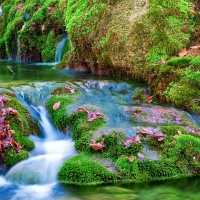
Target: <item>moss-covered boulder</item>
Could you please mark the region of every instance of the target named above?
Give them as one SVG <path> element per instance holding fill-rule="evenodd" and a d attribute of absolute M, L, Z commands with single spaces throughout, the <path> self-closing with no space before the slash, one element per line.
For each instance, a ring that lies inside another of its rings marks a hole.
<path fill-rule="evenodd" d="M 96 113 L 91 110 L 92 106 L 89 108 L 80 107 L 68 113 L 69 106 L 75 102 L 73 98 L 78 98 L 81 92 L 70 93 L 66 92 L 66 88 L 61 87 L 54 90 L 47 104 L 47 106 L 53 121 L 59 128 L 64 129 L 66 126 L 70 132 L 75 143 L 75 147 L 79 155 L 66 161 L 58 173 L 58 178 L 61 183 L 80 185 L 87 185 L 120 182 L 121 183 L 136 183 L 140 182 L 164 180 L 175 179 L 183 177 L 199 175 L 199 145 L 200 139 L 199 134 L 200 130 L 192 124 L 188 116 L 183 116 L 179 110 L 175 109 L 156 107 L 158 120 L 154 121 L 158 128 L 137 127 L 135 136 L 127 137 L 123 132 L 115 131 L 101 131 L 101 128 L 106 126 L 106 118 L 95 118 L 91 121 L 87 119 L 91 113 Z M 54 104 L 59 101 L 61 106 L 56 110 L 53 109 Z M 135 106 L 137 113 L 141 114 L 143 107 Z M 148 118 L 153 118 L 153 115 L 149 116 L 143 115 L 145 123 Z M 111 178 L 103 178 L 105 173 Z M 145 108 L 151 110 L 152 106 Z M 147 121 L 151 124 L 152 121 Z M 98 174 L 101 170 L 101 175 Z M 169 123 L 163 123 L 167 121 Z"/>
<path fill-rule="evenodd" d="M 4 154 L 2 162 L 6 165 L 7 169 L 11 167 L 17 163 L 29 157 L 28 152 L 28 151 L 32 150 L 35 146 L 35 144 L 31 140 L 26 137 L 30 135 L 31 134 L 37 134 L 39 133 L 34 131 L 38 130 L 38 124 L 32 120 L 30 114 L 26 108 L 17 100 L 14 94 L 8 93 L 3 94 L 3 96 L 8 100 L 4 106 L 1 110 L 0 114 L 2 115 L 3 109 L 5 113 L 5 111 L 11 109 L 16 109 L 15 114 L 11 114 L 7 112 L 6 116 L 2 117 L 2 119 L 6 120 L 7 123 L 9 123 L 9 127 L 8 132 L 10 129 L 12 134 L 11 137 L 11 141 L 12 139 L 11 145 L 6 148 L 5 152 L 1 152 L 1 154 Z"/>
<path fill-rule="evenodd" d="M 65 20 L 71 44 L 70 66 L 77 69 L 85 67 L 85 69 L 97 73 L 104 73 L 132 75 L 136 77 L 142 73 L 144 64 L 150 64 L 169 57 L 173 55 L 177 55 L 179 51 L 190 43 L 190 35 L 194 29 L 193 18 L 190 11 L 193 7 L 193 1 L 189 1 L 171 0 L 167 2 L 163 0 L 159 1 L 153 0 L 150 1 L 142 0 L 131 2 L 129 0 L 115 1 L 91 1 L 87 0 L 81 1 L 69 0 L 65 12 Z M 85 13 L 85 8 L 88 11 Z"/>
<path fill-rule="evenodd" d="M 111 183 L 115 182 L 116 178 L 116 174 L 110 172 L 105 168 L 101 165 L 95 162 L 84 156 L 80 155 L 78 155 L 66 161 L 58 173 L 58 178 L 61 183 L 69 184 L 84 185 L 94 185 L 98 184 Z"/>

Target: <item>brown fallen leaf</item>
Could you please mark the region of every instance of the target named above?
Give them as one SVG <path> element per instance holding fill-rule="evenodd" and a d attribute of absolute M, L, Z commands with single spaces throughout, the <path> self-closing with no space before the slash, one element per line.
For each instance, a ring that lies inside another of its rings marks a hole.
<path fill-rule="evenodd" d="M 200 47 L 200 46 L 196 45 L 198 46 L 191 46 L 190 49 L 199 49 Z"/>
<path fill-rule="evenodd" d="M 186 48 L 183 48 L 179 54 L 178 55 L 179 57 L 183 57 L 183 56 L 187 55 L 187 51 Z"/>
<path fill-rule="evenodd" d="M 102 143 L 95 143 L 93 144 L 91 143 L 89 144 L 92 148 L 93 149 L 96 151 L 98 150 L 102 150 L 104 147 Z"/>
<path fill-rule="evenodd" d="M 152 103 L 153 97 L 154 96 L 150 96 L 146 98 L 147 103 Z"/>
<path fill-rule="evenodd" d="M 53 110 L 57 110 L 60 106 L 60 102 L 58 102 L 53 105 Z"/>
<path fill-rule="evenodd" d="M 134 158 L 130 157 L 128 159 L 129 162 L 133 162 L 134 160 Z"/>
<path fill-rule="evenodd" d="M 80 106 L 77 110 L 80 112 L 84 112 L 88 113 L 88 112 L 85 108 L 81 107 Z"/>

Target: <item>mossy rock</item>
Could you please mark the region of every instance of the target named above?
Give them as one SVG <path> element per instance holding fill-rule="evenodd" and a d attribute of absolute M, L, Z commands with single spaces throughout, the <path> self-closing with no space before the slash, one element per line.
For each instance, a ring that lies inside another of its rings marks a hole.
<path fill-rule="evenodd" d="M 96 162 L 93 161 L 83 155 L 78 155 L 66 161 L 63 165 L 58 173 L 58 180 L 62 183 L 66 184 L 83 185 L 92 185 L 103 184 L 112 183 L 116 181 L 116 176 L 115 174 L 108 171 L 107 169 Z"/>
<path fill-rule="evenodd" d="M 185 56 L 186 57 L 174 58 L 173 58 L 167 61 L 167 65 L 178 67 L 183 68 L 181 67 L 185 68 L 183 67 L 189 67 L 190 65 L 191 60 L 192 62 L 192 58 Z"/>
<path fill-rule="evenodd" d="M 27 151 L 22 149 L 20 152 L 21 153 L 18 153 L 15 151 L 10 147 L 9 150 L 6 151 L 5 156 L 5 161 L 4 159 L 5 164 L 8 169 L 10 168 L 19 162 L 21 162 L 23 160 L 28 158 L 29 156 L 28 152 Z"/>
<path fill-rule="evenodd" d="M 47 108 L 54 124 L 57 128 L 61 130 L 67 127 L 67 117 L 68 119 L 67 110 L 67 105 L 74 103 L 74 100 L 70 98 L 68 98 L 64 96 L 51 96 L 51 97 L 46 103 Z M 60 105 L 58 109 L 56 110 L 53 109 L 54 104 L 58 102 L 60 102 Z"/>
<path fill-rule="evenodd" d="M 196 86 L 198 82 L 198 79 L 193 81 L 192 81 L 194 77 L 198 76 L 198 74 L 193 76 L 192 74 L 187 76 L 186 77 L 182 79 L 184 80 L 177 83 L 171 83 L 169 87 L 165 90 L 165 95 L 169 103 L 183 109 L 191 110 L 195 112 L 200 113 L 200 103 L 199 105 L 200 94 L 199 90 Z M 192 83 L 192 85 L 190 84 L 188 84 L 185 82 Z"/>
<path fill-rule="evenodd" d="M 190 63 L 191 67 L 191 69 L 195 70 L 196 71 L 200 70 L 200 56 L 196 56 L 196 57 L 192 59 Z"/>
<path fill-rule="evenodd" d="M 15 141 L 21 146 L 22 146 L 20 153 L 16 153 L 16 151 L 10 147 L 9 148 L 6 152 L 5 155 L 5 159 L 4 161 L 7 167 L 8 168 L 12 167 L 12 166 L 21 161 L 29 157 L 28 152 L 28 151 L 32 150 L 35 146 L 34 142 L 26 137 L 32 134 L 40 134 L 33 131 L 40 129 L 38 128 L 39 126 L 32 119 L 29 112 L 28 111 L 16 98 L 13 94 L 9 93 L 3 93 L 9 100 L 5 105 L 6 109 L 10 107 L 17 110 L 18 114 L 19 115 L 6 115 L 5 119 L 9 121 L 10 127 L 11 130 L 15 130 L 12 136 Z"/>
<path fill-rule="evenodd" d="M 176 164 L 174 159 L 173 158 L 169 159 L 162 159 L 154 161 L 145 160 L 143 161 L 139 160 L 135 157 L 133 157 L 133 162 L 129 162 L 129 157 L 122 157 L 124 158 L 119 158 L 116 162 L 116 167 L 119 172 L 119 175 L 124 182 L 140 182 L 153 181 L 164 180 L 183 177 L 187 176 L 187 172 L 186 165 L 181 167 Z"/>

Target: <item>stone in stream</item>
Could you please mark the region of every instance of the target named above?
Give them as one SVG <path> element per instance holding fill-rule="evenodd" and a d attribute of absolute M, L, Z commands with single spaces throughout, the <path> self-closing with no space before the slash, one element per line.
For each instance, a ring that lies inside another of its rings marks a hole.
<path fill-rule="evenodd" d="M 132 120 L 136 121 L 137 122 L 141 122 L 153 124 L 164 125 L 186 125 L 191 126 L 194 124 L 193 123 L 190 118 L 188 113 L 185 112 L 172 107 L 168 107 L 154 106 L 150 105 L 152 106 L 138 106 L 126 107 L 124 111 L 127 116 L 128 117 Z"/>

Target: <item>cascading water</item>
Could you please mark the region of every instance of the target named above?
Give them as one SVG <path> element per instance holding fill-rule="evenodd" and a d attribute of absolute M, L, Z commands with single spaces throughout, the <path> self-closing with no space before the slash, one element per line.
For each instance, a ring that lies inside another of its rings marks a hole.
<path fill-rule="evenodd" d="M 119 200 L 124 199 L 153 200 L 159 197 L 161 199 L 200 199 L 200 193 L 199 191 L 200 181 L 199 177 L 172 182 L 153 184 L 151 183 L 143 185 L 129 185 L 128 196 L 124 196 L 126 185 L 122 188 L 114 186 L 92 186 L 82 187 L 60 185 L 56 179 L 57 168 L 60 164 L 61 159 L 63 161 L 76 153 L 73 147 L 73 142 L 53 127 L 50 122 L 45 120 L 47 116 L 44 104 L 52 90 L 56 87 L 61 86 L 66 86 L 66 82 L 70 83 L 76 90 L 81 91 L 74 104 L 68 107 L 68 114 L 72 113 L 79 107 L 98 110 L 102 113 L 106 120 L 107 129 L 121 129 L 130 137 L 135 133 L 134 129 L 138 127 L 150 126 L 156 127 L 163 124 L 163 120 L 157 121 L 154 120 L 158 111 L 162 108 L 165 112 L 165 107 L 157 105 L 142 103 L 137 103 L 132 100 L 132 95 L 136 92 L 139 87 L 144 89 L 145 85 L 137 84 L 130 82 L 128 83 L 118 79 L 114 81 L 110 78 L 100 77 L 76 73 L 68 69 L 60 70 L 49 70 L 49 66 L 43 67 L 44 64 L 38 68 L 37 64 L 25 65 L 19 62 L 15 67 L 15 63 L 0 61 L 0 87 L 7 88 L 10 78 L 10 73 L 6 74 L 4 69 L 11 64 L 16 74 L 15 79 L 8 85 L 24 85 L 14 89 L 18 95 L 18 99 L 26 106 L 34 118 L 40 121 L 41 126 L 46 127 L 42 131 L 43 138 L 33 136 L 29 137 L 36 143 L 36 148 L 30 152 L 30 158 L 15 166 L 10 170 L 6 176 L 0 176 L 0 200 L 62 200 L 60 199 L 75 200 L 112 199 Z M 191 112 L 191 121 L 199 125 L 200 117 Z M 176 110 L 175 125 L 180 123 L 178 113 L 186 114 L 184 111 Z M 150 159 L 158 159 L 155 155 L 145 149 Z M 172 113 L 174 113 L 173 107 L 170 107 Z M 59 81 L 64 83 L 54 83 Z M 174 119 L 173 114 L 170 119 Z M 133 193 L 133 198 L 129 196 Z M 131 113 L 136 115 L 129 116 Z M 166 116 L 166 111 L 163 116 Z M 141 119 L 137 116 L 140 115 Z"/>
<path fill-rule="evenodd" d="M 20 39 L 21 35 L 19 34 L 18 33 L 17 40 L 17 55 L 16 59 L 19 61 L 21 61 L 21 43 Z M 23 31 L 25 27 L 25 25 L 24 23 L 20 31 Z"/>
<path fill-rule="evenodd" d="M 41 127 L 42 134 L 42 138 L 35 136 L 30 136 L 30 139 L 34 141 L 36 148 L 29 153 L 30 158 L 19 163 L 10 169 L 6 175 L 4 180 L 1 176 L 0 179 L 0 189 L 2 184 L 6 185 L 16 184 L 18 188 L 15 191 L 15 195 L 12 194 L 12 199 L 38 199 L 49 198 L 48 193 L 44 193 L 40 194 L 40 190 L 37 189 L 40 185 L 45 191 L 50 192 L 50 188 L 55 186 L 57 182 L 57 173 L 64 161 L 73 156 L 77 154 L 74 147 L 74 142 L 70 139 L 68 134 L 64 134 L 57 130 L 48 119 L 47 114 L 45 107 L 37 104 L 44 104 L 44 102 L 38 102 L 36 103 L 31 101 L 32 99 L 30 94 L 25 93 L 32 90 L 33 95 L 36 88 L 32 87 L 25 91 L 24 89 L 16 88 L 17 96 L 20 101 L 27 107 L 31 114 L 34 118 L 38 119 Z M 23 97 L 29 96 L 30 98 L 25 100 L 22 97 L 21 93 L 23 93 Z M 0 194 L 0 200 L 4 199 Z M 43 93 L 38 94 L 40 97 Z M 5 197 L 6 200 L 10 197 Z"/>
<path fill-rule="evenodd" d="M 0 17 L 2 14 L 2 6 L 0 6 Z"/>
<path fill-rule="evenodd" d="M 62 39 L 57 45 L 55 56 L 55 62 L 60 62 L 61 61 L 63 46 L 64 48 L 64 44 L 67 39 L 68 36 L 64 36 Z"/>

